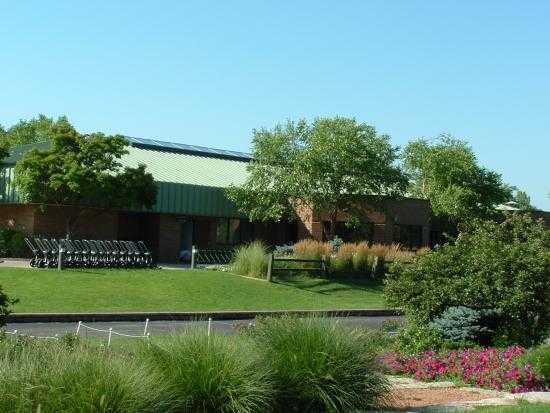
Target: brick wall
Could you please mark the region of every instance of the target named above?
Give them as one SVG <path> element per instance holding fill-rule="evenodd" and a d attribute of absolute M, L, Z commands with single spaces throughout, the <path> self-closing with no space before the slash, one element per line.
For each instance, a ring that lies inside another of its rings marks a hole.
<path fill-rule="evenodd" d="M 428 245 L 429 241 L 430 227 L 430 222 L 432 214 L 429 202 L 423 200 L 406 198 L 401 200 L 395 200 L 386 201 L 379 210 L 369 207 L 366 203 L 362 206 L 366 219 L 373 224 L 373 242 L 382 243 L 391 243 L 394 239 L 394 225 L 414 225 L 422 227 L 422 241 L 423 245 Z M 326 211 L 316 211 L 304 204 L 296 203 L 295 208 L 298 218 L 298 239 L 311 238 L 319 240 L 323 240 L 323 221 L 329 221 L 329 213 Z M 337 219 L 340 223 L 349 220 L 349 215 L 345 213 L 339 213 Z"/>
<path fill-rule="evenodd" d="M 35 207 L 31 205 L 13 204 L 0 204 L 0 227 L 10 227 L 24 232 L 28 234 L 33 233 L 34 227 L 34 213 Z"/>
<path fill-rule="evenodd" d="M 109 211 L 97 209 L 87 209 L 81 211 L 72 229 L 71 238 L 103 239 L 117 239 L 118 233 L 118 212 Z M 79 209 L 74 207 L 60 206 L 49 206 L 43 211 L 35 207 L 34 228 L 34 233 L 54 237 L 64 237 L 66 234 L 66 221 L 68 216 L 77 216 Z"/>

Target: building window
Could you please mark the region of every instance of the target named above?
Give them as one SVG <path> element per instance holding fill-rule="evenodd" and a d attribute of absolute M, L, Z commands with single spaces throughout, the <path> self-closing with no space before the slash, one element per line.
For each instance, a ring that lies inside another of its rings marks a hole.
<path fill-rule="evenodd" d="M 236 219 L 218 218 L 216 224 L 216 243 L 224 245 L 233 245 L 241 242 L 243 238 L 241 232 L 244 232 L 244 227 L 243 223 L 240 219 Z"/>
<path fill-rule="evenodd" d="M 227 244 L 228 242 L 229 230 L 229 220 L 224 218 L 218 218 L 217 220 L 216 233 L 216 243 L 219 244 Z"/>

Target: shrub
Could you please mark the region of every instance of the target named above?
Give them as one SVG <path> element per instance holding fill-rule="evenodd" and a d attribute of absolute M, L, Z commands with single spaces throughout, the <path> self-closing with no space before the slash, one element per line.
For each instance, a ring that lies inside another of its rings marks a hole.
<path fill-rule="evenodd" d="M 0 231 L 0 255 L 11 257 L 24 257 L 28 256 L 29 252 L 24 239 L 25 235 L 21 232 L 17 230 L 10 228 L 2 228 Z"/>
<path fill-rule="evenodd" d="M 161 381 L 151 373 L 140 368 L 130 360 L 120 356 L 116 358 L 106 354 L 81 348 L 73 352 L 58 344 L 15 341 L 17 342 L 3 342 L 0 348 L 0 411 L 89 412 L 126 412 L 169 411 L 167 403 L 168 398 Z"/>
<path fill-rule="evenodd" d="M 493 332 L 492 325 L 496 324 L 495 319 L 499 312 L 492 310 L 477 310 L 461 306 L 457 307 L 450 307 L 443 312 L 441 316 L 435 319 L 431 324 L 432 327 L 439 331 L 444 339 L 454 343 L 463 345 L 479 343 L 484 344 L 488 344 L 491 340 Z"/>
<path fill-rule="evenodd" d="M 550 345 L 546 344 L 528 350 L 518 361 L 517 366 L 520 367 L 523 365 L 531 365 L 535 373 L 543 377 L 547 386 L 550 386 Z"/>
<path fill-rule="evenodd" d="M 537 391 L 548 390 L 542 377 L 536 374 L 531 365 L 520 363 L 521 358 L 525 351 L 524 347 L 512 346 L 503 350 L 493 348 L 473 349 L 467 349 L 460 351 L 440 352 L 429 351 L 416 355 L 404 357 L 394 352 L 389 352 L 383 355 L 380 360 L 385 367 L 390 373 L 408 375 L 420 380 L 429 380 L 454 379 L 480 387 L 486 387 L 498 390 L 506 390 L 514 392 Z"/>
<path fill-rule="evenodd" d="M 445 344 L 444 338 L 438 330 L 429 325 L 410 323 L 404 328 L 399 331 L 396 340 L 396 346 L 402 354 L 410 355 L 420 353 L 429 350 L 435 350 L 443 348 Z"/>
<path fill-rule="evenodd" d="M 498 310 L 502 315 L 495 340 L 504 343 L 519 343 L 527 346 L 540 342 L 546 335 L 550 321 L 550 234 L 540 222 L 535 222 L 527 215 L 513 214 L 501 223 L 476 221 L 464 229 L 454 244 L 447 244 L 428 254 L 420 256 L 408 264 L 398 263 L 392 265 L 386 280 L 385 293 L 388 304 L 402 307 L 410 319 L 418 323 L 427 323 L 438 317 L 449 307 L 463 306 L 476 309 L 489 308 Z"/>
<path fill-rule="evenodd" d="M 143 351 L 143 357 L 147 364 L 161 375 L 171 391 L 175 394 L 175 406 L 177 411 L 186 412 L 240 412 L 245 413 L 269 411 L 272 401 L 272 387 L 267 370 L 259 363 L 251 343 L 243 337 L 228 337 L 214 334 L 209 336 L 204 332 L 191 330 L 180 336 L 175 336 L 152 345 Z"/>
<path fill-rule="evenodd" d="M 0 287 L 0 327 L 2 327 L 6 325 L 7 321 L 7 316 L 11 313 L 10 306 L 18 302 L 18 300 L 16 299 L 12 299 L 5 294 L 1 286 Z"/>
<path fill-rule="evenodd" d="M 231 265 L 231 270 L 236 273 L 242 275 L 260 278 L 262 278 L 266 276 L 268 261 L 269 257 L 265 245 L 260 241 L 255 241 L 247 245 L 239 247 L 236 252 L 235 256 Z"/>
<path fill-rule="evenodd" d="M 320 260 L 323 256 L 330 257 L 332 250 L 332 246 L 329 244 L 310 239 L 298 241 L 294 246 L 294 255 L 299 258 L 308 259 Z"/>
<path fill-rule="evenodd" d="M 388 383 L 381 373 L 368 340 L 360 334 L 348 331 L 319 318 L 304 318 L 280 317 L 259 320 L 253 335 L 263 353 L 263 359 L 273 372 L 277 394 L 277 405 L 281 411 L 317 412 L 322 411 L 342 412 L 373 407 L 382 402 L 388 390 Z"/>

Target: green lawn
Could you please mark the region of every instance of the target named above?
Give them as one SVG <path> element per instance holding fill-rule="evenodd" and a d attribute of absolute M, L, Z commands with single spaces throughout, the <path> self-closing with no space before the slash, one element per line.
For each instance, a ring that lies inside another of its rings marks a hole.
<path fill-rule="evenodd" d="M 470 412 L 481 413 L 548 413 L 550 410 L 550 404 L 534 404 L 520 403 L 519 405 L 513 406 L 503 406 L 485 407 L 481 407 L 474 410 L 469 410 Z"/>
<path fill-rule="evenodd" d="M 382 284 L 367 281 L 349 280 L 334 281 L 306 278 L 279 280 L 270 284 L 264 281 L 244 278 L 228 273 L 204 270 L 81 269 L 77 270 L 34 269 L 0 268 L 0 284 L 7 294 L 20 300 L 13 308 L 13 312 L 79 312 L 144 311 L 273 310 L 383 308 Z"/>

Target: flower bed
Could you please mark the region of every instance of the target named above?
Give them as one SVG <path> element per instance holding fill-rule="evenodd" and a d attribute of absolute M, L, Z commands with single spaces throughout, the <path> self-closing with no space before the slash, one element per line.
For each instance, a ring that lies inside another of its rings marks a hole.
<path fill-rule="evenodd" d="M 487 388 L 510 391 L 514 393 L 532 391 L 543 391 L 548 389 L 543 377 L 537 375 L 530 364 L 519 364 L 517 359 L 527 351 L 521 346 L 512 346 L 502 350 L 494 348 L 474 349 L 467 349 L 459 351 L 438 352 L 428 351 L 414 356 L 403 356 L 398 353 L 392 352 L 385 353 L 381 358 L 382 364 L 387 371 L 393 374 L 400 374 L 413 377 L 420 380 L 439 380 L 444 379 L 459 380 L 471 385 Z"/>

